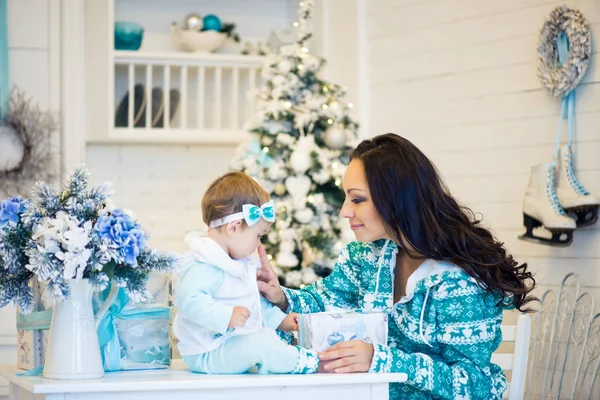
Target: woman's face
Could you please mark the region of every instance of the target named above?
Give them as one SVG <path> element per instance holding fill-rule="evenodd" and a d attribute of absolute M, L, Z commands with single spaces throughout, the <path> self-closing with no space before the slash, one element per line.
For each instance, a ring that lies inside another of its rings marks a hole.
<path fill-rule="evenodd" d="M 343 179 L 343 187 L 346 197 L 340 212 L 340 216 L 349 220 L 350 226 L 358 240 L 364 242 L 369 242 L 384 238 L 390 239 L 385 226 L 372 200 L 363 164 L 360 160 L 356 159 L 349 164 Z"/>

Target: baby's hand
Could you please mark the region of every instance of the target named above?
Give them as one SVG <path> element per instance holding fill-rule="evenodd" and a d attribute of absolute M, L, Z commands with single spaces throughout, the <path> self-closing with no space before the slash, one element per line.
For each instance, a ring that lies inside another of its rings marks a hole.
<path fill-rule="evenodd" d="M 239 306 L 235 306 L 228 327 L 229 329 L 237 327 L 244 327 L 246 322 L 250 315 L 250 311 L 245 307 Z"/>
<path fill-rule="evenodd" d="M 292 331 L 296 331 L 298 330 L 298 326 L 297 322 L 298 314 L 296 313 L 291 313 L 287 315 L 286 316 L 279 326 L 278 328 L 279 330 L 288 332 Z"/>

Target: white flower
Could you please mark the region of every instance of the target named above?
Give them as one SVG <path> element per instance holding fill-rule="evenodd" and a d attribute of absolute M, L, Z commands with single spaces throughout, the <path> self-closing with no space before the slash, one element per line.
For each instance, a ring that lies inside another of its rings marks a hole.
<path fill-rule="evenodd" d="M 63 277 L 66 279 L 72 279 L 74 278 L 79 279 L 83 278 L 83 275 L 89 259 L 91 255 L 91 249 L 84 249 L 83 251 L 77 252 L 58 252 L 55 254 L 57 258 L 64 262 L 64 266 Z"/>
<path fill-rule="evenodd" d="M 86 221 L 82 229 L 77 226 L 71 226 L 69 231 L 64 232 L 63 239 L 62 243 L 64 248 L 68 251 L 79 251 L 85 248 L 91 239 L 90 234 L 92 230 L 92 225 L 91 221 Z"/>
<path fill-rule="evenodd" d="M 112 198 L 107 198 L 104 203 L 105 205 L 104 210 L 107 212 L 111 212 L 116 209 L 116 206 Z"/>

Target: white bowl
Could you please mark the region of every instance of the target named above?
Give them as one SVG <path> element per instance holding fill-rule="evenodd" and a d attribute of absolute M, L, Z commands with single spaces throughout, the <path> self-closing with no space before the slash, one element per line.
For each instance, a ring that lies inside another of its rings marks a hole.
<path fill-rule="evenodd" d="M 215 31 L 197 31 L 182 29 L 176 24 L 172 25 L 171 33 L 172 43 L 188 52 L 207 53 L 211 53 L 222 45 L 227 37 L 227 35 L 223 33 Z"/>

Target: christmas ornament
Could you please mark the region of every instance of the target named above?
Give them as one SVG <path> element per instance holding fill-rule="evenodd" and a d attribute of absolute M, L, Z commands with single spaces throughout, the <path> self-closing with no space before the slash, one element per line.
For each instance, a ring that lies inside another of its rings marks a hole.
<path fill-rule="evenodd" d="M 11 126 L 4 126 L 0 128 L 0 171 L 11 171 L 19 166 L 24 156 L 24 143 Z"/>
<path fill-rule="evenodd" d="M 202 30 L 204 25 L 203 21 L 203 17 L 199 14 L 195 13 L 191 13 L 187 15 L 186 15 L 184 19 L 183 26 L 184 29 L 191 30 L 200 31 Z"/>
<path fill-rule="evenodd" d="M 341 127 L 335 126 L 331 126 L 325 133 L 324 141 L 327 146 L 332 149 L 343 149 L 346 145 L 346 132 Z"/>
<path fill-rule="evenodd" d="M 220 32 L 222 28 L 222 24 L 220 19 L 215 15 L 213 14 L 208 14 L 210 15 L 206 15 L 203 19 L 203 29 L 206 30 L 213 30 L 219 32 Z"/>
<path fill-rule="evenodd" d="M 301 223 L 306 224 L 310 222 L 314 216 L 314 212 L 309 208 L 303 208 L 305 209 L 298 210 L 294 213 L 294 217 L 297 221 Z"/>
<path fill-rule="evenodd" d="M 286 192 L 286 188 L 284 184 L 280 183 L 275 185 L 274 191 L 276 195 L 281 196 L 285 194 Z"/>
<path fill-rule="evenodd" d="M 302 271 L 302 283 L 306 285 L 308 285 L 314 282 L 318 279 L 318 277 L 315 272 L 312 268 L 304 268 Z"/>
<path fill-rule="evenodd" d="M 290 158 L 290 164 L 293 170 L 298 173 L 303 173 L 309 169 L 312 165 L 313 161 L 311 157 L 311 153 L 315 146 L 314 136 L 310 135 L 300 137 L 296 143 L 295 148 Z"/>
<path fill-rule="evenodd" d="M 295 245 L 293 241 L 285 238 L 286 236 L 284 232 L 281 233 L 282 241 L 275 261 L 278 267 L 290 268 L 298 266 L 299 261 L 297 257 L 293 252 L 295 248 Z"/>
<path fill-rule="evenodd" d="M 311 186 L 311 182 L 310 178 L 304 175 L 295 176 L 289 177 L 285 180 L 285 186 L 288 192 L 291 194 L 295 207 L 303 207 L 306 201 L 306 196 L 309 191 Z"/>
<path fill-rule="evenodd" d="M 285 274 L 285 281 L 287 286 L 297 287 L 301 285 L 302 281 L 302 275 L 301 271 L 293 270 L 294 271 L 290 271 Z"/>

